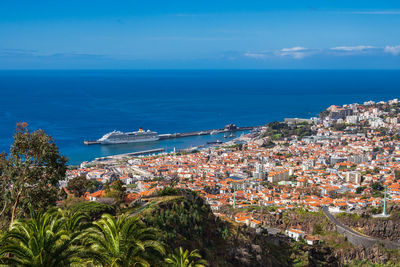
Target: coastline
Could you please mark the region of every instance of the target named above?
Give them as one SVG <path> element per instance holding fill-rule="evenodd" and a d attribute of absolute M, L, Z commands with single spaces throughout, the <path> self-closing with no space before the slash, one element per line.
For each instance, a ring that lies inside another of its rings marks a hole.
<path fill-rule="evenodd" d="M 2 95 L 0 102 L 0 151 L 8 151 L 12 138 L 16 122 L 27 122 L 32 130 L 43 129 L 54 138 L 61 153 L 70 159 L 69 164 L 73 164 L 103 156 L 146 150 L 156 147 L 163 147 L 168 150 L 179 149 L 202 144 L 212 140 L 202 137 L 199 140 L 195 137 L 167 142 L 160 141 L 150 146 L 140 144 L 124 146 L 94 147 L 88 148 L 81 145 L 84 139 L 95 139 L 115 129 L 125 132 L 142 126 L 160 133 L 169 133 L 191 131 L 202 129 L 217 128 L 231 122 L 237 125 L 260 125 L 274 121 L 280 121 L 287 117 L 299 117 L 310 118 L 333 103 L 338 105 L 371 100 L 388 100 L 398 95 L 399 76 L 396 72 L 386 71 L 352 71 L 225 71 L 221 72 L 209 70 L 200 72 L 182 71 L 149 71 L 144 73 L 137 71 L 121 72 L 117 71 L 65 72 L 12 72 L 1 75 Z"/>

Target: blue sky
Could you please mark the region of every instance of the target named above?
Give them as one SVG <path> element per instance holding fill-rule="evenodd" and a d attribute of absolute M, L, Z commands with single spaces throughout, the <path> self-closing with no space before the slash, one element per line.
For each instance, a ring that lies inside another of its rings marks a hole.
<path fill-rule="evenodd" d="M 378 69 L 400 69 L 400 0 L 375 1 L 365 0 L 316 0 L 244 1 L 224 0 L 180 1 L 176 0 L 162 1 L 148 0 L 144 1 L 128 0 L 109 1 L 103 0 L 36 1 L 26 0 L 5 0 L 0 2 L 0 69 L 190 69 L 205 68 L 228 69 L 357 69 L 363 68 Z"/>

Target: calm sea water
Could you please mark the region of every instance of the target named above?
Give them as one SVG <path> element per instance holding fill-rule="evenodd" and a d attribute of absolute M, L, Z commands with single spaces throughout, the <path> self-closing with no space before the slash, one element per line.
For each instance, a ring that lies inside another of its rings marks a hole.
<path fill-rule="evenodd" d="M 322 110 L 332 104 L 342 104 L 375 100 L 387 100 L 400 97 L 400 71 L 290 71 L 284 70 L 269 71 L 216 71 L 212 70 L 190 71 L 158 71 L 0 71 L 0 151 L 8 151 L 16 122 L 24 121 L 29 123 L 31 129 L 41 128 L 54 137 L 62 153 L 70 158 L 70 164 L 74 164 L 97 157 L 161 147 L 168 149 L 187 147 L 202 144 L 210 140 L 215 140 L 222 136 L 213 136 L 186 138 L 141 144 L 110 146 L 83 146 L 83 139 L 95 139 L 112 130 L 132 131 L 142 127 L 164 133 L 220 128 L 229 123 L 234 123 L 241 126 L 261 125 L 274 120 L 281 120 L 286 117 L 308 117 L 315 116 Z"/>

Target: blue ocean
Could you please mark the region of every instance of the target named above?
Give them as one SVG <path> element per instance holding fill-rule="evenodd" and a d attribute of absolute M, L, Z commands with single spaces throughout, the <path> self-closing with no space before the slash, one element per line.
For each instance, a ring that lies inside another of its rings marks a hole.
<path fill-rule="evenodd" d="M 69 158 L 69 163 L 73 164 L 103 156 L 162 147 L 168 150 L 200 145 L 221 136 L 202 136 L 127 145 L 102 146 L 98 145 L 88 146 L 83 145 L 83 139 L 97 139 L 111 130 L 133 131 L 141 127 L 162 133 L 170 133 L 220 128 L 231 122 L 239 126 L 262 125 L 270 121 L 281 120 L 287 117 L 308 117 L 317 116 L 319 112 L 332 104 L 339 105 L 370 100 L 387 100 L 400 97 L 400 71 L 386 70 L 331 70 L 134 70 L 109 70 L 99 71 L 75 70 L 67 71 L 0 71 L 0 151 L 8 151 L 17 122 L 27 122 L 32 130 L 40 128 L 53 136 L 62 153 Z"/>

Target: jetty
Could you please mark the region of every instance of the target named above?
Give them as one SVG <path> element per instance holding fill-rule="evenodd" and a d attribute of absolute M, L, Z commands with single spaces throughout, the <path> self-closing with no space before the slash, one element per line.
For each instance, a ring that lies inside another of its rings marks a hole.
<path fill-rule="evenodd" d="M 94 141 L 84 140 L 84 144 L 87 145 L 101 144 L 100 143 L 99 141 Z"/>
<path fill-rule="evenodd" d="M 224 127 L 225 128 L 216 129 L 204 130 L 188 132 L 179 133 L 167 134 L 159 134 L 159 140 L 163 140 L 170 139 L 188 137 L 196 136 L 209 135 L 224 133 L 229 132 L 234 132 L 241 131 L 252 130 L 258 127 L 258 126 L 237 127 L 235 124 L 229 124 Z M 98 141 L 93 141 L 85 140 L 83 144 L 88 145 L 100 144 L 100 142 Z"/>
<path fill-rule="evenodd" d="M 233 132 L 251 130 L 258 127 L 254 126 L 242 127 L 238 127 L 234 124 L 230 124 L 230 125 L 225 126 L 225 128 L 218 129 L 214 129 L 198 131 L 180 133 L 166 134 L 160 134 L 159 136 L 160 140 L 170 139 L 187 137 L 196 136 L 206 135 L 210 135 L 228 132 Z"/>
<path fill-rule="evenodd" d="M 155 149 L 147 150 L 120 154 L 109 156 L 98 158 L 94 159 L 98 161 L 99 161 L 111 159 L 115 159 L 120 158 L 137 156 L 151 154 L 156 153 L 163 152 L 166 150 L 163 148 L 157 148 Z"/>

